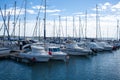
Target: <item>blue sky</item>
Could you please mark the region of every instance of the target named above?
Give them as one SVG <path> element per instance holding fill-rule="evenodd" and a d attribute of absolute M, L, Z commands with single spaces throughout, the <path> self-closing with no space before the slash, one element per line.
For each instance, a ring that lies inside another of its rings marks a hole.
<path fill-rule="evenodd" d="M 58 12 L 54 12 L 54 11 L 50 13 L 50 12 L 47 14 L 49 18 L 50 15 L 48 14 L 58 14 L 62 16 L 72 16 L 76 13 L 80 12 L 84 13 L 86 10 L 90 13 L 93 13 L 93 10 L 91 9 L 95 8 L 96 4 L 105 4 L 107 2 L 113 5 L 117 4 L 119 1 L 120 0 L 58 0 L 60 1 L 56 0 L 47 0 L 47 9 L 52 11 L 53 10 L 59 10 Z M 5 3 L 7 5 L 7 9 L 12 8 L 14 6 L 14 2 L 16 1 L 17 3 L 17 7 L 20 8 L 20 7 L 22 4 L 22 3 L 24 0 L 1 0 L 0 4 L 2 9 L 3 8 L 4 8 Z M 37 13 L 38 11 L 38 9 L 35 10 L 35 8 L 33 9 L 34 6 L 37 6 L 41 4 L 42 0 L 26 0 L 27 2 L 27 9 L 31 10 L 31 12 L 35 12 Z M 28 14 L 31 15 L 31 14 L 33 15 L 34 13 L 33 14 L 28 11 Z M 29 20 L 29 16 L 27 17 Z M 32 19 L 31 17 L 30 19 Z M 23 6 L 24 8 L 24 5 Z"/>
<path fill-rule="evenodd" d="M 60 15 L 62 19 L 61 20 L 62 25 L 63 29 L 63 32 L 60 33 L 65 33 L 65 17 L 69 18 L 67 19 L 69 20 L 67 25 L 69 26 L 68 33 L 69 36 L 72 36 L 72 20 L 73 16 L 75 17 L 75 21 L 76 31 L 78 28 L 78 16 L 82 17 L 81 18 L 83 28 L 83 32 L 86 32 L 84 31 L 85 25 L 85 18 L 84 20 L 85 14 L 86 9 L 87 11 L 88 21 L 87 32 L 87 36 L 90 37 L 95 37 L 95 18 L 96 14 L 95 11 L 96 3 L 98 6 L 99 14 L 101 21 L 100 23 L 102 32 L 104 37 L 108 36 L 112 37 L 116 37 L 116 22 L 118 18 L 119 20 L 120 14 L 120 1 L 118 0 L 47 0 L 47 20 L 48 20 L 46 25 L 50 27 L 52 29 L 47 30 L 47 35 L 50 36 L 54 36 L 52 35 L 53 27 L 53 22 L 54 18 L 56 21 L 56 33 L 58 29 L 58 16 Z M 26 34 L 26 35 L 31 36 L 35 25 L 35 20 L 38 13 L 38 9 L 41 7 L 43 10 L 45 6 L 41 5 L 42 0 L 27 0 L 25 1 L 27 1 L 27 17 L 26 15 L 27 21 L 27 28 L 29 25 L 29 29 Z M 6 13 L 11 12 L 11 23 L 13 22 L 14 16 L 13 18 L 14 12 L 14 4 L 15 0 L 1 0 L 0 4 L 3 12 L 4 14 L 4 5 L 6 4 L 7 6 Z M 23 22 L 24 14 L 24 2 L 25 0 L 21 0 L 16 0 L 17 4 L 16 14 L 18 15 L 20 13 L 20 15 L 19 20 L 20 18 Z M 43 13 L 41 10 L 40 17 L 42 21 L 43 18 Z M 22 3 L 23 4 L 21 12 L 20 11 Z M 0 16 L 1 24 L 2 26 L 2 19 Z M 79 32 L 77 30 L 77 35 L 75 36 L 78 36 Z M 23 35 L 22 32 L 24 30 L 21 30 L 21 35 Z M 43 33 L 41 30 L 41 34 L 43 35 Z M 14 27 L 11 27 L 11 31 L 13 28 Z M 16 30 L 16 34 L 17 36 L 17 32 Z M 111 36 L 111 32 L 113 32 L 112 34 Z M 12 24 L 9 25 L 13 26 Z M 22 22 L 21 25 L 23 25 Z M 110 27 L 105 27 L 108 26 Z M 57 37 L 57 32 L 56 35 Z M 12 11 L 13 9 L 13 13 Z M 1 16 L 1 12 L 0 14 Z M 93 30 L 94 28 L 94 32 Z M 17 24 L 18 26 L 18 23 Z M 42 26 L 42 23 L 41 24 Z M 91 24 L 92 23 L 94 24 Z M 2 35 L 2 32 L 1 33 Z"/>

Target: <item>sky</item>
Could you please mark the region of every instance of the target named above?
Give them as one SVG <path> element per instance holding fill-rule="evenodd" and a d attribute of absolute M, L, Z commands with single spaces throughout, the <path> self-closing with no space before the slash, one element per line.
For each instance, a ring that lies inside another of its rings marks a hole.
<path fill-rule="evenodd" d="M 66 37 L 64 36 L 75 37 L 96 37 L 96 4 L 98 9 L 98 11 L 97 15 L 99 16 L 97 18 L 98 22 L 98 26 L 97 24 L 98 30 L 97 35 L 100 37 L 108 37 L 117 38 L 117 36 L 120 36 L 116 34 L 119 32 L 118 30 L 120 15 L 120 1 L 118 0 L 46 0 L 46 15 L 47 13 L 46 22 L 46 32 L 47 36 L 55 36 L 55 37 L 59 36 Z M 2 18 L 7 18 L 5 19 L 5 23 L 8 27 L 8 19 L 9 21 L 9 34 L 12 35 L 13 35 L 14 29 L 14 23 L 16 23 L 15 28 L 15 35 L 18 36 L 19 34 L 19 25 L 20 27 L 20 36 L 23 36 L 24 34 L 24 27 L 25 7 L 25 1 L 26 1 L 26 36 L 34 36 L 38 35 L 43 36 L 43 27 L 44 11 L 45 7 L 44 6 L 44 0 L 5 0 L 1 0 L 0 3 L 1 12 L 0 13 L 0 35 L 3 35 L 4 31 L 4 19 Z M 16 11 L 15 8 L 15 1 L 16 1 Z M 15 19 L 16 22 L 14 22 L 14 17 Z M 7 36 L 7 31 L 5 33 Z M 6 11 L 5 8 L 5 4 L 6 6 Z M 15 16 L 13 15 L 16 14 Z M 37 19 L 38 16 L 38 21 Z M 20 20 L 20 25 L 19 23 Z M 118 25 L 117 23 L 118 20 Z M 40 11 L 40 15 L 39 13 Z M 5 14 L 6 12 L 6 16 Z M 87 14 L 87 18 L 86 16 Z M 66 29 L 67 27 L 67 31 Z"/>

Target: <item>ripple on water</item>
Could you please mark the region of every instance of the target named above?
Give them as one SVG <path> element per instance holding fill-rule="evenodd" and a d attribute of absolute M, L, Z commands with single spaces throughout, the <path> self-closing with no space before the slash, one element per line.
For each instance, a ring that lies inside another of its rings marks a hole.
<path fill-rule="evenodd" d="M 82 56 L 84 57 L 78 56 L 70 56 L 70 59 L 68 63 L 66 63 L 62 61 L 51 61 L 47 63 L 40 63 L 32 65 L 27 65 L 19 63 L 12 61 L 4 60 L 0 61 L 0 80 L 120 80 L 120 50 L 116 51 L 110 52 L 99 53 L 95 56 Z"/>

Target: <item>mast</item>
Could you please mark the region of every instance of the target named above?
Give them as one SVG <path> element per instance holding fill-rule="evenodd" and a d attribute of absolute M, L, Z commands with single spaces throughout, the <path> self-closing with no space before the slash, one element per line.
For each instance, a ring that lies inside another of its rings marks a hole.
<path fill-rule="evenodd" d="M 8 34 L 9 36 L 9 32 L 10 28 L 9 29 L 10 25 L 10 11 L 8 14 Z M 8 37 L 8 39 L 9 39 L 9 38 Z"/>
<path fill-rule="evenodd" d="M 73 18 L 73 39 L 74 37 L 74 30 L 75 32 L 74 27 L 74 15 Z"/>
<path fill-rule="evenodd" d="M 117 39 L 118 41 L 120 37 L 119 28 L 119 20 L 117 20 Z"/>
<path fill-rule="evenodd" d="M 44 40 L 46 40 L 46 0 L 45 0 L 44 7 L 45 5 L 44 16 Z"/>
<path fill-rule="evenodd" d="M 67 16 L 66 18 L 66 39 L 67 37 Z"/>
<path fill-rule="evenodd" d="M 6 3 L 4 6 L 5 11 L 4 9 L 4 21 L 5 19 L 4 23 L 6 24 Z M 3 36 L 4 37 L 3 40 L 4 38 L 3 42 L 5 39 L 5 33 L 7 25 L 6 28 L 4 24 L 4 29 Z"/>
<path fill-rule="evenodd" d="M 14 11 L 14 32 L 13 35 L 15 39 L 15 31 L 16 19 L 16 0 L 14 6 L 15 6 Z"/>
<path fill-rule="evenodd" d="M 79 17 L 79 39 L 80 41 L 80 36 L 81 36 L 80 32 L 80 28 L 81 22 L 80 24 L 81 20 L 80 15 Z"/>
<path fill-rule="evenodd" d="M 98 37 L 98 6 L 96 4 L 96 40 Z"/>
<path fill-rule="evenodd" d="M 55 41 L 55 18 L 54 20 L 53 31 L 53 38 Z"/>
<path fill-rule="evenodd" d="M 39 17 L 39 25 L 38 30 L 38 34 L 39 38 L 38 36 L 40 42 L 40 35 L 41 33 L 40 32 L 41 28 L 40 30 L 40 25 L 41 21 Z"/>
<path fill-rule="evenodd" d="M 59 45 L 60 43 L 61 32 L 61 28 L 60 30 L 61 24 L 60 26 L 61 22 L 61 16 L 59 16 Z"/>
<path fill-rule="evenodd" d="M 87 11 L 86 9 L 85 18 L 85 38 L 87 38 L 87 34 L 86 36 L 87 32 Z"/>
<path fill-rule="evenodd" d="M 27 0 L 25 0 L 25 11 L 24 15 L 25 13 L 24 18 L 24 40 L 26 36 L 26 34 L 25 36 L 26 30 L 26 10 L 27 4 Z"/>
<path fill-rule="evenodd" d="M 19 31 L 18 36 L 20 41 L 20 22 L 21 20 L 19 18 Z"/>

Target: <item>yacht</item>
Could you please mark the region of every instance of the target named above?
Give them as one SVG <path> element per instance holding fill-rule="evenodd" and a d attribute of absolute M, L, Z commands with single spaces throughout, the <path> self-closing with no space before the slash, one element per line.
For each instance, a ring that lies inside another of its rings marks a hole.
<path fill-rule="evenodd" d="M 25 52 L 23 52 L 19 53 L 20 58 L 21 57 L 30 59 L 31 61 L 38 62 L 48 62 L 49 60 L 49 59 L 53 56 L 49 55 L 50 54 L 46 52 L 44 47 L 41 46 L 31 45 L 31 51 Z"/>
<path fill-rule="evenodd" d="M 3 47 L 1 48 L 0 49 L 0 55 L 2 55 L 9 54 L 11 50 L 8 48 Z"/>
<path fill-rule="evenodd" d="M 94 52 L 100 52 L 104 50 L 104 48 L 96 43 L 97 42 L 90 42 L 86 43 L 86 46 L 92 50 Z"/>
<path fill-rule="evenodd" d="M 56 60 L 62 60 L 66 62 L 69 58 L 69 56 L 65 53 L 61 51 L 59 47 L 55 46 L 50 46 L 46 48 L 48 49 L 47 50 L 50 56 L 51 55 L 52 55 L 51 59 Z"/>
<path fill-rule="evenodd" d="M 65 44 L 65 48 L 61 50 L 64 52 L 66 52 L 70 55 L 87 55 L 92 53 L 92 50 L 78 46 L 78 44 L 74 42 L 70 42 L 72 43 L 67 43 Z"/>
<path fill-rule="evenodd" d="M 103 46 L 103 50 L 106 51 L 112 51 L 113 50 L 113 46 L 112 46 L 106 42 L 97 42 L 99 46 L 100 45 L 102 48 Z"/>

